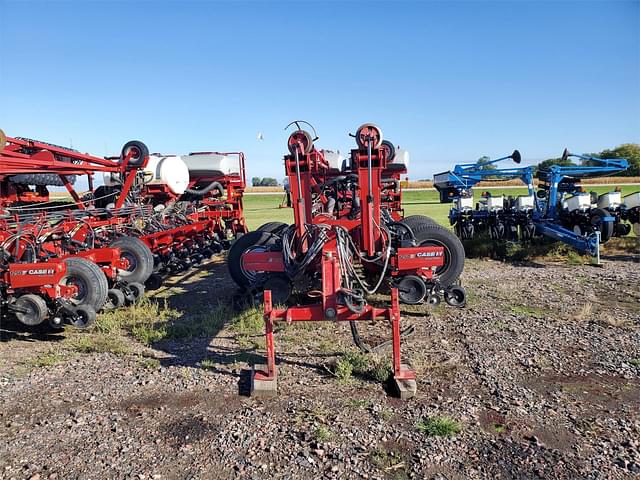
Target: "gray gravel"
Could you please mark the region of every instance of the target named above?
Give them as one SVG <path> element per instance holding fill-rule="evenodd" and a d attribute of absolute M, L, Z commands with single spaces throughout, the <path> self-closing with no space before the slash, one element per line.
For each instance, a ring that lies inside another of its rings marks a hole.
<path fill-rule="evenodd" d="M 247 364 L 237 361 L 243 350 L 226 328 L 213 338 L 167 343 L 138 351 L 158 357 L 161 366 L 150 368 L 138 355 L 86 354 L 73 356 L 52 366 L 24 369 L 24 359 L 49 347 L 47 341 L 29 342 L 11 336 L 0 344 L 0 477 L 20 479 L 113 478 L 161 479 L 176 478 L 252 478 L 259 479 L 336 478 L 440 478 L 640 478 L 640 264 L 629 259 L 608 259 L 603 268 L 540 263 L 516 265 L 490 261 L 468 261 L 463 280 L 470 294 L 468 307 L 460 310 L 442 306 L 434 310 L 404 308 L 403 321 L 416 325 L 416 333 L 404 341 L 404 355 L 418 373 L 418 396 L 406 403 L 387 396 L 382 385 L 364 378 L 341 384 L 322 367 L 350 342 L 347 327 L 328 324 L 299 331 L 298 343 L 285 340 L 282 332 L 276 335 L 280 373 L 278 398 L 265 402 L 244 396 Z M 451 417 L 463 427 L 460 433 L 451 437 L 430 437 L 415 427 L 422 418 Z M 198 362 L 207 355 L 218 362 L 214 368 L 203 370 Z M 366 336 L 386 331 L 379 326 L 362 330 Z M 323 340 L 331 342 L 333 349 L 317 350 Z"/>

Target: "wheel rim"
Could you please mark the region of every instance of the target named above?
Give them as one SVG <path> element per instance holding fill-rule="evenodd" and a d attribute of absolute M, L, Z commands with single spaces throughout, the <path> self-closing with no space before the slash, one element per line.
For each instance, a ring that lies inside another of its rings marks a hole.
<path fill-rule="evenodd" d="M 121 259 L 124 259 L 127 263 L 127 267 L 124 269 L 120 269 L 118 270 L 120 274 L 126 276 L 131 274 L 137 270 L 138 264 L 137 260 L 135 256 L 129 252 L 121 252 Z"/>
<path fill-rule="evenodd" d="M 72 286 L 76 288 L 77 292 L 69 299 L 74 305 L 78 305 L 82 303 L 85 299 L 87 295 L 88 289 L 86 282 L 82 279 L 78 277 L 74 276 L 69 276 L 61 283 L 65 286 Z"/>

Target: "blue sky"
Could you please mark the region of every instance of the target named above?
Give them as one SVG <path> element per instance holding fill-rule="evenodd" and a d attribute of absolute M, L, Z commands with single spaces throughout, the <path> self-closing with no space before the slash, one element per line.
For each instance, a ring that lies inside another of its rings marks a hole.
<path fill-rule="evenodd" d="M 484 155 L 499 157 L 519 147 L 525 159 L 536 161 L 560 154 L 565 145 L 575 151 L 596 151 L 625 142 L 640 142 L 640 1 L 629 2 L 507 2 L 378 2 L 195 2 L 45 2 L 0 0 L 0 126 L 8 135 L 27 136 L 74 147 L 98 155 L 117 153 L 124 142 L 133 138 L 145 141 L 153 152 L 176 153 L 203 150 L 245 150 L 251 176 L 283 176 L 282 157 L 287 136 L 282 128 L 293 119 L 305 119 L 317 126 L 321 147 L 348 150 L 353 142 L 347 135 L 365 121 L 380 124 L 386 137 L 410 151 L 412 159 L 409 176 L 417 180 Z M 262 131 L 264 141 L 255 138 Z"/>

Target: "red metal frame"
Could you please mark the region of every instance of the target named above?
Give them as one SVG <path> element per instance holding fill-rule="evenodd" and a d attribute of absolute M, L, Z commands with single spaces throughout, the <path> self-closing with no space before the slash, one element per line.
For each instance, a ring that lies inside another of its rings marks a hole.
<path fill-rule="evenodd" d="M 381 210 L 386 207 L 396 219 L 401 218 L 401 191 L 389 198 L 385 193 L 384 175 L 391 175 L 398 180 L 402 171 L 398 168 L 392 173 L 388 172 L 387 148 L 380 148 L 380 133 L 374 127 L 365 133 L 361 128 L 360 148 L 351 151 L 352 173 L 357 174 L 360 211 L 358 218 L 350 218 L 347 211 L 329 212 L 313 211 L 313 194 L 317 195 L 322 203 L 327 203 L 320 186 L 346 172 L 332 172 L 322 154 L 309 141 L 312 136 L 300 131 L 294 132 L 288 139 L 289 155 L 285 156 L 285 166 L 290 188 L 297 239 L 305 238 L 307 224 L 338 226 L 346 230 L 362 253 L 372 258 L 385 249 L 385 242 L 391 242 L 390 238 L 385 239 L 381 227 Z M 267 366 L 266 371 L 254 370 L 254 380 L 263 381 L 275 380 L 277 376 L 273 327 L 275 321 L 295 322 L 300 321 L 374 321 L 381 319 L 388 321 L 391 326 L 393 354 L 393 372 L 395 380 L 414 380 L 416 374 L 401 363 L 399 295 L 396 288 L 391 288 L 391 306 L 384 308 L 377 308 L 365 303 L 360 309 L 350 308 L 341 301 L 343 289 L 335 230 L 327 230 L 328 238 L 316 263 L 309 268 L 321 273 L 322 288 L 320 301 L 315 304 L 273 308 L 271 291 L 264 290 L 264 310 Z M 430 279 L 434 270 L 444 264 L 444 249 L 440 247 L 400 247 L 390 261 L 391 276 L 417 274 Z M 255 251 L 244 254 L 241 260 L 245 269 L 264 272 L 285 272 L 285 266 L 282 252 L 262 252 Z M 303 243 L 299 249 L 303 254 L 309 246 Z M 378 138 L 370 137 L 377 132 Z"/>

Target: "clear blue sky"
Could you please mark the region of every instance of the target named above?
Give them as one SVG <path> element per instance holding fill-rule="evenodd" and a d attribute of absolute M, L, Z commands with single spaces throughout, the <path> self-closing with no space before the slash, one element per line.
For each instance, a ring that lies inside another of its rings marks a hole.
<path fill-rule="evenodd" d="M 28 136 L 67 145 L 99 155 L 118 152 L 124 142 L 133 138 L 145 141 L 153 152 L 178 153 L 201 150 L 245 150 L 251 175 L 283 177 L 282 157 L 287 136 L 282 128 L 293 119 L 305 119 L 316 125 L 322 147 L 349 150 L 353 142 L 346 134 L 367 120 L 380 124 L 386 137 L 412 152 L 411 178 L 426 178 L 461 161 L 472 161 L 483 155 L 495 157 L 519 148 L 528 161 L 558 156 L 565 146 L 576 151 L 595 151 L 622 143 L 640 141 L 640 1 L 568 2 L 377 2 L 151 2 L 19 2 L 0 0 L 0 125 L 9 135 Z"/>

